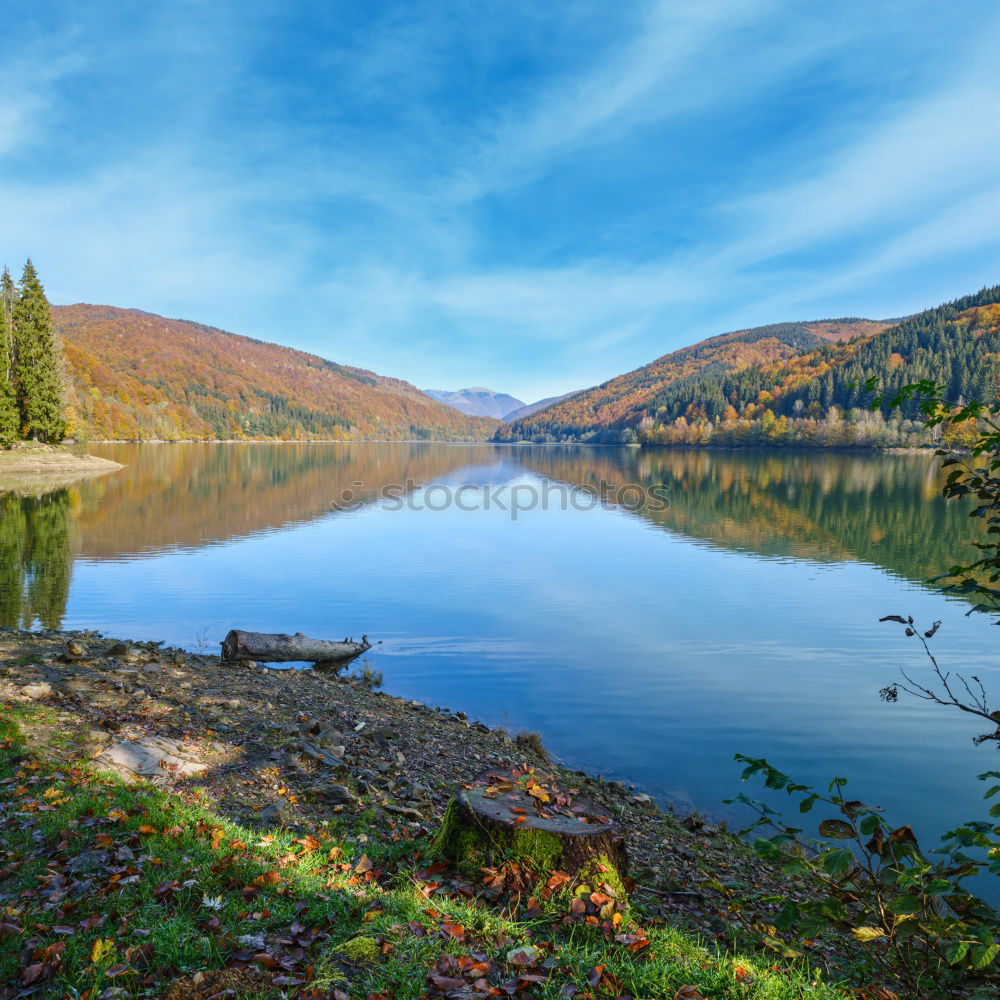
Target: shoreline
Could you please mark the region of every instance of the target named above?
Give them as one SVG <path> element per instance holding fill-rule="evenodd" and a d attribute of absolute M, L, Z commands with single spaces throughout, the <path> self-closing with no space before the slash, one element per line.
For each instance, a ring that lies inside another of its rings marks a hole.
<path fill-rule="evenodd" d="M 433 829 L 461 784 L 488 766 L 531 766 L 555 773 L 608 807 L 626 838 L 634 878 L 665 913 L 684 914 L 690 897 L 723 903 L 726 895 L 709 885 L 718 873 L 706 875 L 706 869 L 739 870 L 745 878 L 760 881 L 766 869 L 740 838 L 696 813 L 681 815 L 661 806 L 634 785 L 569 768 L 548 757 L 538 734 L 512 732 L 469 718 L 463 710 L 437 707 L 366 687 L 355 675 L 336 676 L 316 671 L 222 662 L 218 655 L 195 653 L 149 641 L 111 638 L 94 631 L 0 629 L 0 703 L 39 703 L 72 715 L 89 759 L 94 761 L 119 739 L 163 738 L 180 742 L 221 776 L 249 765 L 279 768 L 288 787 L 324 768 L 308 744 L 331 749 L 342 764 L 333 777 L 343 783 L 331 810 L 338 815 L 372 805 L 386 817 Z M 222 813 L 235 820 L 250 821 L 276 804 L 273 796 L 238 801 L 223 781 L 216 796 Z M 283 821 L 310 824 L 332 806 L 329 800 L 310 801 L 308 781 L 295 810 L 283 802 Z M 101 718 L 134 708 L 141 718 L 107 729 Z M 84 657 L 69 654 L 73 648 L 83 648 Z"/>
<path fill-rule="evenodd" d="M 329 444 L 348 445 L 367 444 L 446 445 L 461 446 L 484 445 L 515 448 L 534 447 L 546 448 L 569 447 L 616 449 L 632 449 L 638 451 L 715 451 L 719 452 L 813 454 L 835 453 L 868 455 L 905 454 L 934 456 L 937 444 L 902 446 L 833 445 L 829 446 L 790 445 L 754 446 L 750 445 L 698 444 L 632 444 L 588 441 L 536 442 L 526 440 L 508 441 L 497 441 L 489 439 L 389 439 L 369 438 L 347 439 L 313 439 L 291 440 L 264 438 L 227 439 L 90 439 L 88 445 L 259 445 L 310 445 Z"/>
<path fill-rule="evenodd" d="M 271 669 L 146 641 L 113 639 L 95 631 L 0 629 L 0 771 L 0 785 L 14 792 L 7 805 L 0 795 L 0 831 L 20 831 L 15 864 L 32 886 L 52 864 L 52 843 L 26 818 L 45 811 L 54 836 L 90 842 L 74 865 L 100 864 L 124 828 L 116 872 L 155 897 L 191 889 L 189 934 L 195 943 L 205 927 L 205 908 L 223 915 L 219 955 L 210 958 L 196 949 L 176 969 L 177 988 L 166 1000 L 215 1000 L 219 976 L 269 975 L 254 965 L 267 950 L 279 953 L 293 943 L 305 909 L 321 921 L 338 895 L 359 900 L 339 924 L 309 940 L 323 944 L 318 966 L 350 982 L 389 983 L 404 969 L 419 982 L 437 975 L 422 956 L 403 958 L 401 941 L 435 935 L 439 920 L 444 941 L 473 934 L 499 975 L 523 939 L 532 966 L 546 952 L 578 957 L 579 969 L 561 966 L 558 973 L 582 980 L 595 965 L 610 961 L 624 976 L 654 974 L 670 987 L 642 985 L 629 996 L 686 996 L 680 989 L 704 976 L 723 989 L 748 968 L 794 991 L 795 1000 L 846 1000 L 845 981 L 860 953 L 852 937 L 833 933 L 805 941 L 774 929 L 782 905 L 813 898 L 805 886 L 754 855 L 748 842 L 694 813 L 681 817 L 632 787 L 550 761 L 537 733 L 510 733 L 454 712 L 380 691 L 360 673 L 343 677 L 313 670 Z M 625 842 L 629 861 L 625 883 L 605 884 L 595 908 L 620 899 L 623 934 L 550 898 L 518 863 L 494 861 L 477 876 L 436 860 L 434 841 L 459 789 L 493 768 L 538 777 L 602 807 Z M 0 874 L 0 905 L 37 926 L 46 912 L 22 901 L 35 896 Z M 116 936 L 132 941 L 126 956 L 144 947 L 163 905 L 155 902 L 142 923 L 121 922 Z M 99 927 L 111 896 L 101 895 L 82 930 L 96 940 L 112 929 Z M 291 888 L 314 878 L 318 861 L 324 880 L 306 894 Z M 468 928 L 503 920 L 496 939 Z M 631 951 L 648 946 L 642 962 L 632 966 Z M 85 960 L 74 982 L 91 982 Z M 267 905 L 258 913 L 246 906 L 255 897 Z M 349 993 L 333 991 L 322 1000 L 345 1000 Z M 311 962 L 300 947 L 294 964 Z M 79 820 L 58 817 L 65 805 Z M 221 878 L 232 863 L 240 872 Z"/>

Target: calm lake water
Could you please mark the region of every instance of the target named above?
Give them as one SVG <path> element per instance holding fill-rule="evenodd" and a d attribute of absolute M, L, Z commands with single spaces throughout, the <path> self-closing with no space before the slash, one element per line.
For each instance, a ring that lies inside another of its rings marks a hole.
<path fill-rule="evenodd" d="M 924 835 L 937 834 L 951 821 L 984 815 L 976 774 L 997 765 L 996 751 L 971 746 L 977 722 L 909 699 L 885 706 L 877 694 L 902 665 L 924 677 L 928 668 L 915 642 L 877 617 L 894 612 L 945 622 L 934 643 L 944 666 L 976 673 L 998 693 L 997 627 L 921 584 L 963 555 L 971 523 L 961 508 L 941 501 L 933 457 L 703 452 L 597 448 L 347 444 L 103 446 L 98 451 L 127 465 L 123 471 L 34 499 L 0 495 L 0 623 L 85 628 L 212 651 L 231 627 L 338 638 L 365 633 L 383 645 L 371 658 L 390 692 L 457 709 L 488 722 L 541 731 L 549 749 L 568 764 L 630 781 L 661 799 L 727 817 L 722 800 L 740 789 L 736 752 L 765 757 L 804 781 L 824 782 L 835 773 L 849 778 L 855 797 L 884 806 Z M 602 488 L 623 503 L 596 504 L 586 493 L 563 503 L 573 487 Z M 670 498 L 637 510 L 629 483 Z M 547 509 L 509 510 L 514 487 L 522 505 L 547 488 Z M 405 502 L 378 498 L 394 484 L 407 491 Z"/>

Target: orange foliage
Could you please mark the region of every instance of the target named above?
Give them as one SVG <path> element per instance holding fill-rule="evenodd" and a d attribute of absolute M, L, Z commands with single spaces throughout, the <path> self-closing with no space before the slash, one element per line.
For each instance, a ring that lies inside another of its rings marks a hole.
<path fill-rule="evenodd" d="M 339 364 L 300 351 L 239 336 L 191 322 L 167 319 L 139 311 L 87 305 L 54 307 L 55 323 L 63 338 L 70 373 L 69 404 L 80 434 L 99 439 L 137 440 L 244 439 L 484 439 L 494 430 L 497 421 L 467 416 L 429 398 L 408 383 Z"/>

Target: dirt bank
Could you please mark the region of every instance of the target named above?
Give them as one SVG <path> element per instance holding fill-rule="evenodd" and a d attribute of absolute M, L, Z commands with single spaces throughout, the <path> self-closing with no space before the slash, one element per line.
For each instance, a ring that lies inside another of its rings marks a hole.
<path fill-rule="evenodd" d="M 86 454 L 77 453 L 66 448 L 23 442 L 8 450 L 0 450 L 0 491 L 35 492 L 57 488 L 84 479 L 106 474 L 122 468 L 120 463 Z"/>

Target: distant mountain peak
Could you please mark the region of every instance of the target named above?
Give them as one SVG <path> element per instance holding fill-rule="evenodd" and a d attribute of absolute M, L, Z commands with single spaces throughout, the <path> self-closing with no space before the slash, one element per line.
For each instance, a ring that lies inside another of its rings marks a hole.
<path fill-rule="evenodd" d="M 430 389 L 422 390 L 427 396 L 468 415 L 489 417 L 501 420 L 508 414 L 525 406 L 524 402 L 508 394 L 500 393 L 482 386 L 474 386 L 454 391 Z"/>

